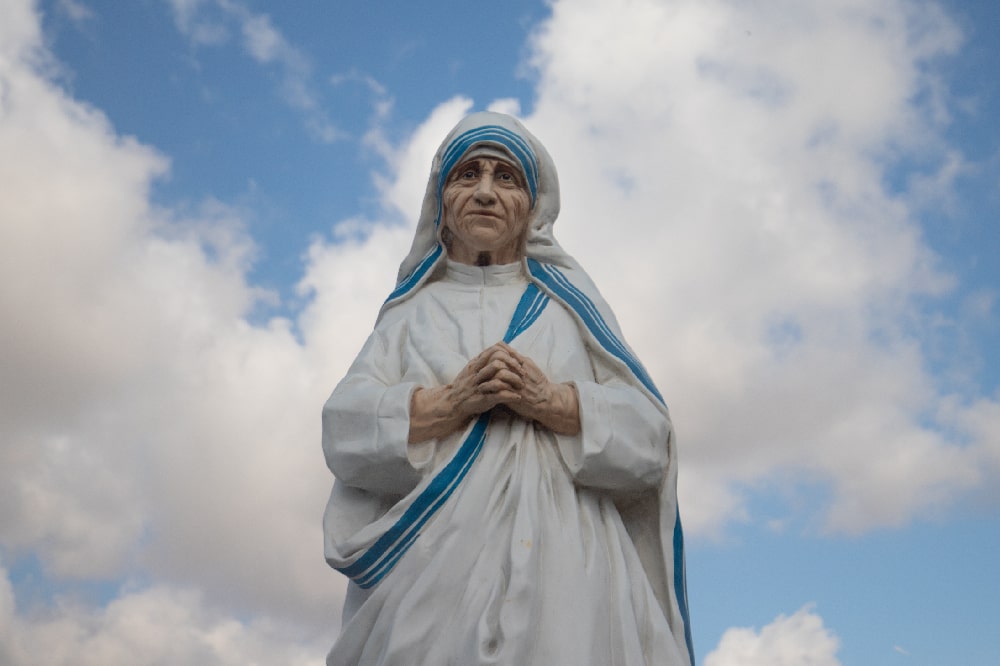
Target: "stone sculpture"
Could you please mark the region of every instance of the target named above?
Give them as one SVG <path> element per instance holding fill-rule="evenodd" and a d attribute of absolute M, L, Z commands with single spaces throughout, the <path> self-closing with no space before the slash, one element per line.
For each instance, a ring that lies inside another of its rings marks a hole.
<path fill-rule="evenodd" d="M 611 310 L 580 265 L 560 248 L 551 231 L 560 208 L 556 168 L 544 147 L 516 119 L 497 113 L 469 115 L 449 134 L 435 156 L 412 248 L 400 267 L 398 284 L 381 309 L 374 331 L 323 409 L 323 450 L 336 479 L 324 518 L 326 561 L 350 578 L 340 635 L 327 664 L 377 666 L 504 664 L 517 665 L 693 665 L 681 532 L 676 500 L 677 452 L 667 408 L 651 379 L 625 343 Z"/>

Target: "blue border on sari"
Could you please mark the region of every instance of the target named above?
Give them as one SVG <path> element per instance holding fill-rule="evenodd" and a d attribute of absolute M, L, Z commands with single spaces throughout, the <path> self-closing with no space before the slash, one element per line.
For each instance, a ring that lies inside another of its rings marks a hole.
<path fill-rule="evenodd" d="M 479 415 L 456 454 L 431 481 L 390 528 L 351 565 L 335 568 L 364 589 L 371 588 L 382 580 L 417 539 L 422 528 L 447 500 L 462 481 L 481 451 L 491 416 L 491 411 Z M 519 301 L 503 339 L 509 343 L 526 330 L 538 319 L 551 298 L 533 283 L 529 283 Z"/>

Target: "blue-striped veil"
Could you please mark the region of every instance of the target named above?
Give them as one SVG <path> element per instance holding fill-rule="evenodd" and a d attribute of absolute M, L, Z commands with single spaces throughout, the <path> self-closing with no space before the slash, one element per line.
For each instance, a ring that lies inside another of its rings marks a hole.
<path fill-rule="evenodd" d="M 533 201 L 523 255 L 524 272 L 535 285 L 573 316 L 589 349 L 605 358 L 620 373 L 620 377 L 640 390 L 669 417 L 667 407 L 651 378 L 625 341 L 612 311 L 586 272 L 556 241 L 552 229 L 560 208 L 558 178 L 554 163 L 543 145 L 514 117 L 485 111 L 467 116 L 450 132 L 435 155 L 411 250 L 399 268 L 397 285 L 384 304 L 382 312 L 402 304 L 436 274 L 447 256 L 440 240 L 442 209 L 441 193 L 449 172 L 470 150 L 483 145 L 498 149 L 510 156 L 523 172 Z M 679 643 L 686 645 L 693 665 L 684 565 L 684 544 L 676 498 L 677 456 L 673 441 L 669 442 L 668 474 L 660 490 L 618 508 L 631 534 L 656 535 L 652 542 L 637 543 L 646 572 Z M 658 549 L 649 545 L 658 541 Z"/>

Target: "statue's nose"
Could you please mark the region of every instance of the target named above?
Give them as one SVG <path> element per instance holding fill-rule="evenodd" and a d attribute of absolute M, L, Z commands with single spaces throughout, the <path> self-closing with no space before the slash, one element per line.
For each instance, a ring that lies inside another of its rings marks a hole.
<path fill-rule="evenodd" d="M 481 179 L 476 189 L 475 196 L 476 201 L 482 205 L 488 205 L 494 203 L 496 199 L 493 183 L 493 177 L 489 174 L 485 174 Z"/>

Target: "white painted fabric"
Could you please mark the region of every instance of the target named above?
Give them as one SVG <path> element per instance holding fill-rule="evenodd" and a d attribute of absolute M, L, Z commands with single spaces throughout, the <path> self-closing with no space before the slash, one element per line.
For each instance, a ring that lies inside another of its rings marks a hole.
<path fill-rule="evenodd" d="M 551 160 L 537 141 L 513 119 L 497 114 L 476 114 L 458 126 L 438 151 L 413 249 L 401 268 L 400 285 L 384 306 L 371 338 L 324 408 L 324 453 L 337 479 L 324 518 L 327 561 L 351 577 L 341 634 L 328 659 L 329 664 L 393 665 L 398 664 L 633 664 L 692 665 L 683 564 L 683 543 L 676 507 L 676 455 L 668 412 L 650 380 L 623 341 L 609 308 L 583 271 L 553 240 L 550 229 L 558 211 L 558 185 Z M 510 343 L 556 382 L 574 381 L 580 398 L 581 432 L 575 436 L 559 436 L 504 409 L 494 409 L 488 421 L 441 439 L 407 448 L 410 397 L 416 387 L 448 384 L 473 356 L 504 337 L 527 288 L 551 300 Z M 500 138 L 494 146 L 516 154 L 524 169 L 535 168 L 533 219 L 523 262 L 507 266 L 472 267 L 445 261 L 438 239 L 440 176 L 452 148 L 454 161 L 481 143 L 462 139 L 471 133 Z M 475 451 L 457 475 L 452 472 L 466 451 Z M 467 446 L 479 432 L 477 448 Z M 508 134 L 521 143 L 509 147 Z"/>

